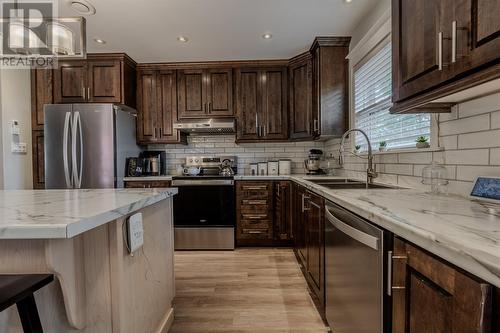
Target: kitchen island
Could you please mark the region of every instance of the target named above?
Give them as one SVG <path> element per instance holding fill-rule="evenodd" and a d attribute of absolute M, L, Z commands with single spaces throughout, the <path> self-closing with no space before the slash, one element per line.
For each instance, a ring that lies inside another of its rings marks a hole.
<path fill-rule="evenodd" d="M 128 189 L 0 191 L 0 274 L 34 274 L 45 273 L 54 274 L 56 281 L 34 294 L 45 332 L 166 332 L 173 321 L 172 301 L 174 293 L 172 197 L 178 192 L 175 188 L 164 189 Z M 126 235 L 126 225 L 128 217 L 141 212 L 144 244 L 131 254 Z M 14 306 L 0 314 L 0 332 L 22 332 L 20 321 Z"/>

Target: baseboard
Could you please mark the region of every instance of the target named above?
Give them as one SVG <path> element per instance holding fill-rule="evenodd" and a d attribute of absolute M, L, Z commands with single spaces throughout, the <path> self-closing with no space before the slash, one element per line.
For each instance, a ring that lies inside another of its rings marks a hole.
<path fill-rule="evenodd" d="M 159 326 L 156 331 L 156 333 L 167 333 L 170 329 L 173 323 L 174 319 L 174 309 L 172 308 L 170 308 L 162 319 Z"/>

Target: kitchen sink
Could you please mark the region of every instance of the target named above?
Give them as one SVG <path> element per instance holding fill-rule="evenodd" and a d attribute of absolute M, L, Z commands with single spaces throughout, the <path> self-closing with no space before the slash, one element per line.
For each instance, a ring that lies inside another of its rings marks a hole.
<path fill-rule="evenodd" d="M 362 182 L 358 180 L 346 179 L 306 179 L 306 180 L 318 185 L 325 187 L 329 189 L 366 189 L 366 182 Z M 388 185 L 376 184 L 368 184 L 368 189 L 397 189 L 398 187 Z"/>

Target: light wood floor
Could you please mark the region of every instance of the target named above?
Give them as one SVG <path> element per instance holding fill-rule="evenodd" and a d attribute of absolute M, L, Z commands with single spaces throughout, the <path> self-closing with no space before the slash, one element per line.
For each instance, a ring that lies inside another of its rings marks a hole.
<path fill-rule="evenodd" d="M 175 313 L 175 320 L 170 332 L 181 333 L 201 332 L 205 333 L 220 332 L 245 333 L 254 332 L 258 333 L 273 332 L 327 332 L 308 292 L 306 283 L 291 249 L 239 249 L 234 251 L 179 251 L 175 253 L 176 284 Z"/>

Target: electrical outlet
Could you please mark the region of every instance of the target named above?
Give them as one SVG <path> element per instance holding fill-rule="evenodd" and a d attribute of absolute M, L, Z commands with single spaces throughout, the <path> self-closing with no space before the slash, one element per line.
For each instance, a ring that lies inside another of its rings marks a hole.
<path fill-rule="evenodd" d="M 143 246 L 144 240 L 144 233 L 142 219 L 142 213 L 138 213 L 129 217 L 127 221 L 127 239 L 129 247 L 129 252 L 132 253 L 138 249 Z"/>
<path fill-rule="evenodd" d="M 11 134 L 14 135 L 20 135 L 20 129 L 19 122 L 16 120 L 12 120 L 11 125 Z"/>
<path fill-rule="evenodd" d="M 11 145 L 11 151 L 12 153 L 25 154 L 27 153 L 27 143 L 19 142 L 12 142 Z"/>

